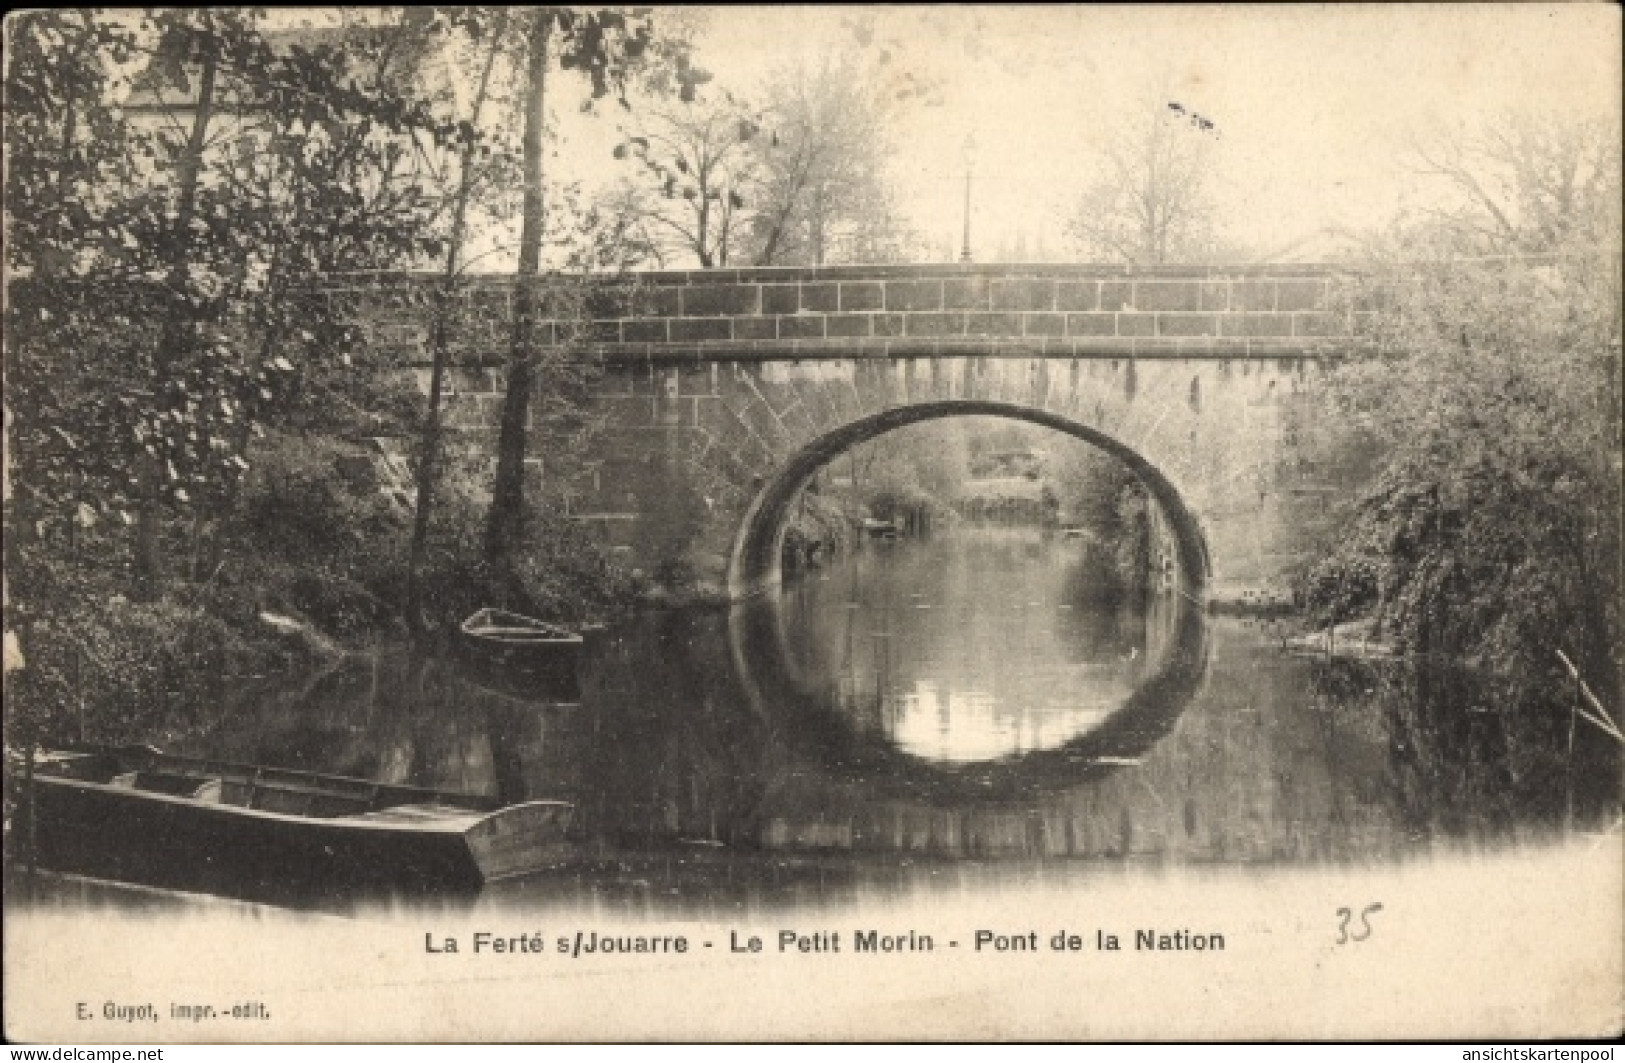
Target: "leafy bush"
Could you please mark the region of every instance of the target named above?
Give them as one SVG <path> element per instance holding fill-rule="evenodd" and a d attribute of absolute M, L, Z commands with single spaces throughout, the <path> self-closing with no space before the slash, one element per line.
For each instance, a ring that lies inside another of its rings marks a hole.
<path fill-rule="evenodd" d="M 7 694 L 12 718 L 31 724 L 40 740 L 57 742 L 79 738 L 82 721 L 85 739 L 109 742 L 155 742 L 205 726 L 217 713 L 226 677 L 260 663 L 265 653 L 205 609 L 177 601 L 137 602 L 115 595 L 66 603 L 49 619 L 37 619 L 20 634 L 27 666 L 9 678 Z"/>
<path fill-rule="evenodd" d="M 1487 467 L 1457 467 L 1443 480 L 1436 469 L 1415 463 L 1395 463 L 1358 504 L 1336 549 L 1306 574 L 1299 591 L 1314 616 L 1326 624 L 1369 615 L 1418 652 L 1446 653 L 1544 677 L 1555 669 L 1558 649 L 1589 663 L 1599 682 L 1607 682 L 1614 576 L 1604 561 L 1617 547 L 1617 524 L 1575 498 L 1577 473 L 1526 465 L 1513 477 Z"/>
<path fill-rule="evenodd" d="M 325 436 L 275 436 L 257 453 L 244 490 L 242 526 L 246 536 L 265 551 L 281 556 L 304 559 L 316 554 L 357 566 L 379 555 L 379 544 L 391 544 L 404 534 L 410 516 L 404 506 L 387 493 L 387 485 L 371 470 L 372 456 L 364 448 Z"/>
<path fill-rule="evenodd" d="M 806 490 L 792 512 L 782 545 L 782 561 L 785 571 L 790 572 L 840 552 L 847 547 L 851 531 L 843 504 L 815 490 Z"/>
<path fill-rule="evenodd" d="M 580 525 L 552 512 L 534 513 L 516 567 L 527 606 L 543 619 L 586 619 L 603 617 L 626 603 L 636 591 L 631 573 L 610 563 Z"/>

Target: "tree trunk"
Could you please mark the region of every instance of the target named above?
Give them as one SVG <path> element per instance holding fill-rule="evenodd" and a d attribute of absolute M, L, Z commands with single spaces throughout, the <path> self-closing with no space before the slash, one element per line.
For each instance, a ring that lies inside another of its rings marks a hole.
<path fill-rule="evenodd" d="M 157 369 L 160 376 L 165 375 L 190 339 L 193 324 L 189 305 L 175 296 L 187 288 L 190 223 L 195 215 L 198 184 L 208 127 L 212 117 L 217 69 L 213 55 L 204 57 L 199 80 L 198 99 L 186 148 L 179 159 L 177 171 L 176 235 L 169 265 L 169 286 L 172 296 L 158 350 Z M 159 508 L 161 487 L 158 462 L 152 461 L 141 475 L 134 560 L 138 583 L 151 590 L 163 574 Z"/>
<path fill-rule="evenodd" d="M 421 598 L 421 582 L 439 463 L 442 430 L 441 419 L 449 330 L 448 321 L 466 233 L 467 210 L 470 197 L 474 144 L 465 143 L 459 157 L 459 175 L 442 287 L 436 296 L 430 385 L 417 469 L 413 531 L 409 551 L 405 612 L 412 633 L 421 634 L 426 627 Z M 500 41 L 494 33 L 471 109 L 470 125 L 478 127 Z"/>
<path fill-rule="evenodd" d="M 824 264 L 825 252 L 824 240 L 825 236 L 824 227 L 824 199 L 823 190 L 821 186 L 815 193 L 811 222 L 812 264 L 816 267 L 820 267 Z"/>
<path fill-rule="evenodd" d="M 786 196 L 777 213 L 768 236 L 758 257 L 754 264 L 758 266 L 773 266 L 779 244 L 811 170 L 811 161 L 806 165 L 798 170 Z"/>
<path fill-rule="evenodd" d="M 513 553 L 525 533 L 524 466 L 527 444 L 527 425 L 534 372 L 534 338 L 537 310 L 537 289 L 545 216 L 543 193 L 543 138 L 545 118 L 545 83 L 552 12 L 545 9 L 535 15 L 531 30 L 527 74 L 527 95 L 523 144 L 523 216 L 510 352 L 498 443 L 498 460 L 486 534 L 486 558 L 498 577 L 505 580 L 511 571 Z"/>
<path fill-rule="evenodd" d="M 698 217 L 697 231 L 699 235 L 699 243 L 697 249 L 697 256 L 702 268 L 711 268 L 715 265 L 712 251 L 710 247 L 709 226 L 709 201 L 705 199 L 706 183 L 704 171 L 702 170 L 698 187 L 701 200 Z"/>

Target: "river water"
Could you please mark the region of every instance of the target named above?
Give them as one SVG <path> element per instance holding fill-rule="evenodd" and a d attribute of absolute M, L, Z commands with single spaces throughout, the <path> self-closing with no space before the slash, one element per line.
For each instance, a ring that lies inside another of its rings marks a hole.
<path fill-rule="evenodd" d="M 1612 798 L 1595 793 L 1596 770 L 1559 749 L 1525 743 L 1464 677 L 1405 664 L 1310 660 L 1282 653 L 1279 630 L 1265 621 L 1207 618 L 1170 590 L 1135 608 L 1107 599 L 1092 574 L 1088 544 L 1027 528 L 968 529 L 919 540 L 870 543 L 771 596 L 736 606 L 644 614 L 589 641 L 579 705 L 542 704 L 472 679 L 451 662 L 392 649 L 237 685 L 212 727 L 183 752 L 485 794 L 507 801 L 560 797 L 576 804 L 574 856 L 565 866 L 488 886 L 486 899 L 499 904 L 581 903 L 628 911 L 724 911 L 882 897 L 917 888 L 983 889 L 1089 873 L 1107 865 L 1338 866 L 1525 847 L 1598 822 Z"/>

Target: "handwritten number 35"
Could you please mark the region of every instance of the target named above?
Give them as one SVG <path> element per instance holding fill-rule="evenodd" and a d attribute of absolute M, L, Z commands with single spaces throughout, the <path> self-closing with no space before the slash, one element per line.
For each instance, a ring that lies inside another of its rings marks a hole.
<path fill-rule="evenodd" d="M 1370 937 L 1373 930 L 1370 921 L 1370 916 L 1384 907 L 1381 903 L 1374 903 L 1361 910 L 1359 914 L 1359 924 L 1361 929 L 1351 934 L 1348 928 L 1353 915 L 1352 908 L 1337 908 L 1337 914 L 1340 918 L 1339 927 L 1339 937 L 1336 944 L 1340 945 L 1350 942 L 1360 942 Z"/>

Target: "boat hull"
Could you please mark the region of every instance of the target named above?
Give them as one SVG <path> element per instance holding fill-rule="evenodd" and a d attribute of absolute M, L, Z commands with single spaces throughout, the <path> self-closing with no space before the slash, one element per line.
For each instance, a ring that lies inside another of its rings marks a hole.
<path fill-rule="evenodd" d="M 91 782 L 35 776 L 33 834 L 39 865 L 56 871 L 158 887 L 290 905 L 341 906 L 377 901 L 473 898 L 489 879 L 536 869 L 562 858 L 570 805 L 540 801 L 487 813 L 447 807 L 410 806 L 351 817 L 309 818 Z"/>
<path fill-rule="evenodd" d="M 475 682 L 522 698 L 559 702 L 580 702 L 579 664 L 585 642 L 581 636 L 517 615 L 484 609 L 463 623 L 458 632 L 458 653 L 465 673 Z"/>

